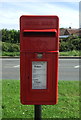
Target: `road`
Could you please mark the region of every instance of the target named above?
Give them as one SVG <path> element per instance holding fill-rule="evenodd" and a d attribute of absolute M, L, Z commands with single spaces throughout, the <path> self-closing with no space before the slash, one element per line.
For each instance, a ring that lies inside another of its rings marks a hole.
<path fill-rule="evenodd" d="M 79 59 L 59 59 L 59 80 L 74 80 L 75 81 L 79 80 L 79 66 L 80 68 L 79 63 Z M 5 59 L 6 58 L 2 59 L 2 79 L 13 79 L 20 80 L 20 68 L 19 63 L 20 65 L 20 60 L 17 58 L 11 59 L 7 58 Z M 1 62 L 1 58 L 0 60 Z"/>

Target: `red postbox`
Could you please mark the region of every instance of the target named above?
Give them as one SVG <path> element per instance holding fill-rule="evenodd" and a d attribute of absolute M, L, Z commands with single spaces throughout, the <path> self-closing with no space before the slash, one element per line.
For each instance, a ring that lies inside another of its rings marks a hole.
<path fill-rule="evenodd" d="M 59 34 L 59 20 L 57 16 L 49 16 L 39 15 L 41 16 L 35 15 L 24 15 L 20 17 L 20 94 L 21 102 L 22 104 L 39 105 L 53 105 L 57 103 L 58 95 L 58 58 L 59 42 L 59 38 L 58 40 Z"/>

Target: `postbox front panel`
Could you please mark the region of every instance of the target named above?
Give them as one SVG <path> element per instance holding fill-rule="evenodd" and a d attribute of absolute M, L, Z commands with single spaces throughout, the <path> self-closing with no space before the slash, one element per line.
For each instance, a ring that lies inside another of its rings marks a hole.
<path fill-rule="evenodd" d="M 59 28 L 58 30 L 59 24 L 58 17 L 56 16 L 21 16 L 20 21 L 20 91 L 21 103 L 24 104 L 28 104 L 32 105 L 37 104 L 42 105 L 46 104 L 47 105 L 53 105 L 57 103 L 58 93 L 58 49 L 59 49 L 58 45 L 59 41 L 58 42 Z"/>

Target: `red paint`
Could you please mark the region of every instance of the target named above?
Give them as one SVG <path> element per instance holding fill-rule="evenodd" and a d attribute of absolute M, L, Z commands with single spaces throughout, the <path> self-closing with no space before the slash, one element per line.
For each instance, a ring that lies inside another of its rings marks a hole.
<path fill-rule="evenodd" d="M 45 29 L 43 30 L 25 30 L 22 32 L 55 32 L 56 33 L 57 32 L 56 29 Z"/>
<path fill-rule="evenodd" d="M 58 95 L 58 60 L 59 42 L 59 38 L 58 40 L 59 32 L 59 20 L 57 16 L 41 16 L 43 15 L 38 16 L 38 15 L 33 16 L 27 15 L 25 15 L 20 17 L 20 93 L 21 103 L 24 104 L 29 104 L 31 105 L 35 104 L 44 105 L 42 104 L 49 105 L 53 105 L 57 103 Z M 47 81 L 46 85 L 47 89 L 32 89 L 32 61 L 46 61 L 47 63 Z M 39 58 L 37 57 L 38 53 L 42 54 L 42 58 Z"/>

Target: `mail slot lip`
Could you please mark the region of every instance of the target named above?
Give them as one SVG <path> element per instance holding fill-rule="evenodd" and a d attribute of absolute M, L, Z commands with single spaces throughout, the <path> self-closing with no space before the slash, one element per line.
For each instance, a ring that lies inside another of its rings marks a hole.
<path fill-rule="evenodd" d="M 57 30 L 55 29 L 44 29 L 42 30 L 23 30 L 23 32 L 53 32 L 57 33 Z"/>

